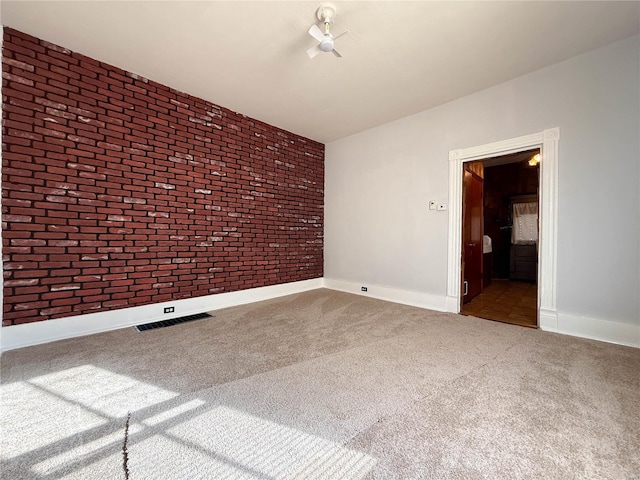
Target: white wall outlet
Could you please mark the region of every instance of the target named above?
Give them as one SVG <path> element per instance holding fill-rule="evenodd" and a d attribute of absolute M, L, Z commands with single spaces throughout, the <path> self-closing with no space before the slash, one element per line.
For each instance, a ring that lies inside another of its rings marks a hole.
<path fill-rule="evenodd" d="M 446 211 L 447 209 L 447 204 L 445 203 L 440 203 L 438 204 L 437 205 L 437 211 Z"/>

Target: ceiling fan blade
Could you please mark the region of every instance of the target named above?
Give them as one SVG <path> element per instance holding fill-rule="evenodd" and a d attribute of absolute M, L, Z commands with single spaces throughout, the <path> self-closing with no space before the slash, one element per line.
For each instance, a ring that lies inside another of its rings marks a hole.
<path fill-rule="evenodd" d="M 350 32 L 347 30 L 341 33 L 336 36 L 333 37 L 334 40 Z"/>
<path fill-rule="evenodd" d="M 335 48 L 330 51 L 337 57 L 341 58 L 342 56 Z"/>
<path fill-rule="evenodd" d="M 321 29 L 316 25 L 314 23 L 307 32 L 315 39 L 319 42 L 320 42 L 325 38 L 323 33 Z"/>
<path fill-rule="evenodd" d="M 317 54 L 322 53 L 322 51 L 319 47 L 319 45 L 316 45 L 307 50 L 307 55 L 308 53 L 309 58 L 314 58 Z"/>

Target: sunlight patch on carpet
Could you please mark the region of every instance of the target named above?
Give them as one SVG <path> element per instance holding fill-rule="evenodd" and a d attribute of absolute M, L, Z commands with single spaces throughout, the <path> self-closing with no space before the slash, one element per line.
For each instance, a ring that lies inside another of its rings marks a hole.
<path fill-rule="evenodd" d="M 126 415 L 128 411 L 134 411 L 166 401 L 177 396 L 178 394 L 137 380 L 90 365 L 85 365 L 73 368 L 31 379 L 28 383 L 40 387 L 53 395 L 112 418 L 122 417 Z"/>
<path fill-rule="evenodd" d="M 0 443 L 1 456 L 6 459 L 15 457 L 46 446 L 57 441 L 106 424 L 107 420 L 101 416 L 86 410 L 79 405 L 70 403 L 47 392 L 26 383 L 19 382 L 4 386 L 1 390 L 1 409 L 0 422 L 2 433 Z"/>
<path fill-rule="evenodd" d="M 64 469 L 68 464 L 77 463 L 81 464 L 85 462 L 90 464 L 93 457 L 98 452 L 102 450 L 107 451 L 116 450 L 122 444 L 123 434 L 121 430 L 118 430 L 109 434 L 100 437 L 94 440 L 64 451 L 58 455 L 52 456 L 43 461 L 36 464 L 30 469 L 34 472 L 43 475 L 55 475 L 60 469 Z M 142 425 L 131 425 L 129 429 L 129 434 L 133 434 L 143 431 Z"/>
<path fill-rule="evenodd" d="M 376 459 L 364 453 L 349 449 L 338 443 L 224 406 L 218 406 L 207 410 L 183 423 L 158 433 L 138 443 L 134 441 L 129 447 L 129 467 L 133 476 L 140 475 L 146 478 L 202 478 L 202 472 L 206 472 L 209 478 L 259 479 L 274 478 L 325 479 L 338 479 L 351 480 L 362 479 L 376 465 Z"/>
<path fill-rule="evenodd" d="M 0 387 L 0 408 L 2 412 L 0 419 L 0 427 L 4 434 L 0 436 L 0 454 L 3 459 L 10 459 L 57 444 L 53 451 L 64 452 L 37 463 L 34 471 L 45 473 L 68 460 L 88 455 L 111 444 L 114 440 L 109 434 L 92 433 L 117 418 L 125 417 L 128 411 L 135 411 L 162 403 L 174 398 L 179 394 L 91 365 L 83 365 L 23 381 L 6 384 Z M 84 445 L 79 446 L 80 440 Z"/>
<path fill-rule="evenodd" d="M 156 425 L 186 413 L 199 407 L 205 403 L 203 400 L 195 399 L 181 404 L 176 407 L 171 408 L 144 420 L 143 421 L 144 425 L 152 426 Z"/>

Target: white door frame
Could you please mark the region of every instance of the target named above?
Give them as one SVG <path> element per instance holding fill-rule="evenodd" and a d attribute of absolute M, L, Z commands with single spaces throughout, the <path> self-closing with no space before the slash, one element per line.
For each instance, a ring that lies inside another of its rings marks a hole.
<path fill-rule="evenodd" d="M 460 312 L 460 286 L 462 243 L 462 163 L 505 155 L 535 148 L 541 149 L 540 177 L 540 203 L 538 263 L 538 324 L 541 329 L 557 330 L 556 285 L 557 259 L 557 201 L 558 179 L 558 144 L 560 136 L 559 128 L 551 128 L 538 133 L 478 146 L 449 151 L 449 222 L 448 247 L 447 311 L 455 313 Z"/>

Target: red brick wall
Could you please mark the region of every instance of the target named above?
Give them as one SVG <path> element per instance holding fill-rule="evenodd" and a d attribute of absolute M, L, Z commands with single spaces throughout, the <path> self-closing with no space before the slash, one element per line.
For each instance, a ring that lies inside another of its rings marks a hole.
<path fill-rule="evenodd" d="M 323 217 L 324 145 L 279 129 L 154 82 L 5 27 L 3 57 L 2 225 L 4 284 L 3 326 L 316 278 L 323 276 Z"/>

